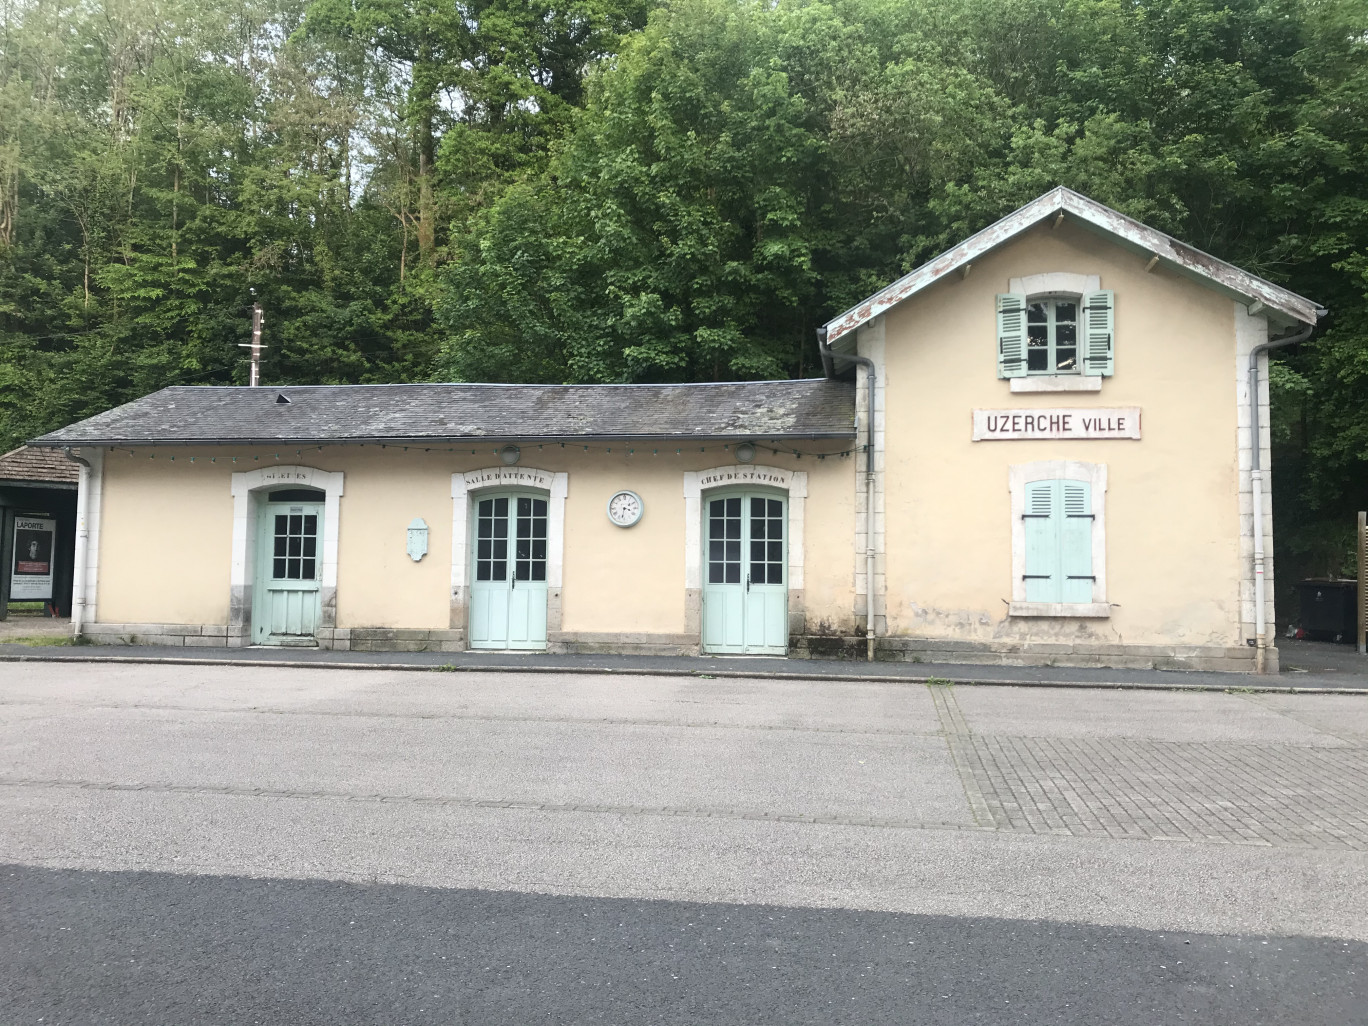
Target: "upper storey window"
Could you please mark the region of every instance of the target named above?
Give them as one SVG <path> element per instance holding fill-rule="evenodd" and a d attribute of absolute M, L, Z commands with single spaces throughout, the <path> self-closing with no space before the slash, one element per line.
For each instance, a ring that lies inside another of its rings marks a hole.
<path fill-rule="evenodd" d="M 1114 293 L 1109 290 L 1097 290 L 1078 295 L 1029 295 L 1015 293 L 999 294 L 997 299 L 998 355 L 998 377 L 1017 378 L 1030 376 L 1053 377 L 1072 375 L 1095 377 L 1110 376 L 1114 371 Z"/>
<path fill-rule="evenodd" d="M 1077 319 L 1079 306 L 1077 297 L 1030 299 L 1027 306 L 1027 374 L 1070 374 L 1079 373 Z"/>

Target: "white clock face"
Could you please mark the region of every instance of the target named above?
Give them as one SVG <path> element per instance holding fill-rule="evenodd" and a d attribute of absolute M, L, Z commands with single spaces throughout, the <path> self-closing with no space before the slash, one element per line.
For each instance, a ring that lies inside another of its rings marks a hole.
<path fill-rule="evenodd" d="M 607 510 L 610 520 L 619 527 L 628 527 L 633 525 L 641 518 L 643 511 L 643 502 L 637 494 L 631 491 L 623 490 L 613 495 L 608 504 Z"/>

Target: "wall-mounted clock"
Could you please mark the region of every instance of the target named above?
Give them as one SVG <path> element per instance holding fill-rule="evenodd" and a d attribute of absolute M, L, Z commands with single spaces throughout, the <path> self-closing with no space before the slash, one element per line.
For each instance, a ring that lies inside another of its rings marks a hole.
<path fill-rule="evenodd" d="M 641 518 L 644 511 L 644 503 L 640 496 L 631 490 L 621 490 L 614 494 L 607 503 L 607 514 L 612 523 L 620 527 L 630 527 L 636 524 Z"/>

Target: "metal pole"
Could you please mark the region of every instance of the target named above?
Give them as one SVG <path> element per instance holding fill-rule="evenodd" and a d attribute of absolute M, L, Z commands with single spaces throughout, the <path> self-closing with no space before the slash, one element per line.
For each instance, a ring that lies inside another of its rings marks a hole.
<path fill-rule="evenodd" d="M 13 565 L 13 552 L 14 518 L 13 511 L 9 507 L 0 505 L 0 621 L 7 620 Z"/>
<path fill-rule="evenodd" d="M 261 346 L 261 333 L 263 320 L 262 309 L 260 303 L 253 303 L 253 327 L 250 374 L 250 386 L 255 387 L 259 386 Z"/>
<path fill-rule="evenodd" d="M 1368 512 L 1360 511 L 1357 516 L 1357 532 L 1356 536 L 1357 548 L 1357 650 L 1360 655 L 1368 655 Z"/>

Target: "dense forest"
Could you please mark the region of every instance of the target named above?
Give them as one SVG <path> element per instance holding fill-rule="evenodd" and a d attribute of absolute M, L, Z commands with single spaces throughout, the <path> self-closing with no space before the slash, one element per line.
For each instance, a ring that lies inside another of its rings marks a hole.
<path fill-rule="evenodd" d="M 1274 374 L 1280 576 L 1345 569 L 1353 510 L 1368 505 L 1368 5 L 1361 0 L 158 0 L 0 0 L 0 448 L 172 383 L 244 383 L 251 303 L 266 309 L 264 381 L 285 383 L 429 380 L 672 382 L 817 374 L 814 325 L 1053 185 L 1062 183 L 1327 305 L 1332 313 L 1312 340 L 1281 356 Z"/>

